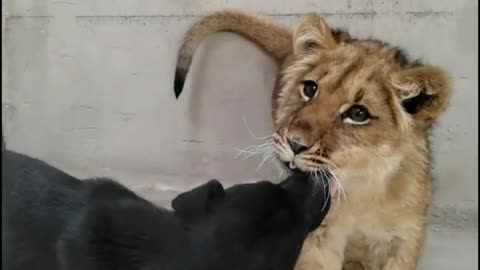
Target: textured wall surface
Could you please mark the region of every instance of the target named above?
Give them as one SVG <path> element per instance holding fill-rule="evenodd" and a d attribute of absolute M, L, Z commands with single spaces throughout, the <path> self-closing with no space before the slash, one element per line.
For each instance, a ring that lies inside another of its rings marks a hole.
<path fill-rule="evenodd" d="M 478 265 L 478 165 L 478 49 L 478 3 L 472 0 L 404 0 L 400 1 L 360 0 L 289 1 L 225 0 L 2 0 L 2 125 L 8 148 L 39 157 L 77 176 L 101 175 L 114 177 L 151 199 L 166 203 L 177 191 L 211 178 L 217 178 L 228 184 L 277 177 L 277 169 L 268 160 L 258 169 L 262 156 L 236 157 L 239 149 L 264 142 L 258 138 L 271 134 L 270 97 L 277 68 L 271 59 L 249 42 L 233 34 L 215 34 L 206 41 L 196 55 L 184 94 L 179 101 L 175 101 L 172 88 L 176 55 L 180 40 L 191 23 L 203 14 L 222 7 L 242 8 L 268 14 L 288 25 L 295 23 L 301 14 L 314 11 L 323 14 L 330 24 L 348 29 L 352 34 L 362 37 L 373 36 L 403 47 L 413 56 L 443 67 L 451 73 L 455 81 L 455 93 L 451 107 L 433 133 L 435 197 L 431 210 L 427 245 L 420 269 L 477 269 Z"/>

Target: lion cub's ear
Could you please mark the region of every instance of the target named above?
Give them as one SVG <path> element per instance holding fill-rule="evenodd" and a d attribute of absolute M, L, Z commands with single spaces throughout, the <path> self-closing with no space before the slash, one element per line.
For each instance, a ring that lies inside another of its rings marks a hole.
<path fill-rule="evenodd" d="M 296 27 L 293 34 L 293 41 L 294 53 L 298 56 L 305 56 L 309 54 L 315 53 L 318 49 L 332 49 L 336 47 L 337 43 L 332 33 L 331 29 L 325 21 L 319 16 L 315 14 L 310 14 L 305 16 L 302 20 Z"/>
<path fill-rule="evenodd" d="M 392 83 L 397 95 L 400 99 L 403 107 L 413 118 L 416 124 L 428 126 L 437 119 L 440 114 L 446 109 L 450 100 L 452 94 L 451 81 L 449 76 L 442 69 L 432 66 L 419 66 L 405 69 L 392 74 Z"/>

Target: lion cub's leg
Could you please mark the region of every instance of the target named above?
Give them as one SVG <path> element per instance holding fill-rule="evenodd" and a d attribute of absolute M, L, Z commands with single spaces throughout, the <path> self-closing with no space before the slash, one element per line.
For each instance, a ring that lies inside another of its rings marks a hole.
<path fill-rule="evenodd" d="M 341 224 L 330 224 L 327 226 L 323 226 L 311 233 L 304 243 L 300 256 L 295 266 L 295 270 L 342 270 L 342 266 L 344 257 L 344 252 L 351 229 L 351 223 L 343 223 Z"/>
<path fill-rule="evenodd" d="M 412 270 L 416 269 L 417 264 L 423 244 L 425 237 L 425 230 L 422 225 L 418 230 L 412 230 L 406 233 L 402 239 L 397 239 L 398 242 L 396 243 L 397 247 L 395 252 L 390 253 L 390 256 L 385 259 L 385 264 L 381 269 L 388 270 Z"/>
<path fill-rule="evenodd" d="M 376 245 L 375 247 L 369 255 L 367 269 L 377 270 L 412 270 L 416 269 L 417 264 L 423 244 L 425 236 L 425 228 L 419 226 L 418 228 L 406 230 L 400 235 L 395 237 L 387 244 Z"/>
<path fill-rule="evenodd" d="M 327 238 L 324 236 L 319 236 L 314 232 L 306 239 L 299 258 L 295 266 L 295 270 L 341 270 L 343 261 L 343 250 L 346 240 L 332 237 Z M 328 245 L 323 244 L 328 241 Z"/>
<path fill-rule="evenodd" d="M 358 262 L 359 261 L 353 262 L 355 261 L 349 261 L 351 262 L 346 262 L 343 266 L 342 270 L 366 270 L 362 263 Z"/>
<path fill-rule="evenodd" d="M 364 238 L 358 235 L 354 235 L 348 242 L 344 254 L 345 258 L 344 259 L 343 270 L 372 270 L 365 267 L 369 253 L 369 247 Z"/>

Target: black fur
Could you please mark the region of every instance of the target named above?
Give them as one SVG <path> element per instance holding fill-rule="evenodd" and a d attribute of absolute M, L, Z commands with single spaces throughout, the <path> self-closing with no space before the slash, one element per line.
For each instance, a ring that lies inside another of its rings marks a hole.
<path fill-rule="evenodd" d="M 215 179 L 175 198 L 172 203 L 173 211 L 157 207 L 116 182 L 108 179 L 88 179 L 81 181 L 37 159 L 6 150 L 2 154 L 2 269 L 9 270 L 55 269 L 70 270 L 121 270 L 126 269 L 157 270 L 282 270 L 293 269 L 303 242 L 308 233 L 320 225 L 330 206 L 330 201 L 324 195 L 329 186 L 317 185 L 318 192 L 313 192 L 315 184 L 302 174 L 296 173 L 279 184 L 264 182 L 237 185 L 226 189 Z"/>
<path fill-rule="evenodd" d="M 402 101 L 402 105 L 408 113 L 412 114 L 416 114 L 417 113 L 423 108 L 432 102 L 436 97 L 435 95 L 427 95 L 423 90 L 420 94 L 414 97 Z"/>
<path fill-rule="evenodd" d="M 179 68 L 177 68 L 175 72 L 174 86 L 174 90 L 176 99 L 178 99 L 183 90 L 183 89 L 187 74 L 187 71 L 183 69 Z"/>
<path fill-rule="evenodd" d="M 407 53 L 402 49 L 398 48 L 395 48 L 396 52 L 395 50 L 394 58 L 396 62 L 397 62 L 400 67 L 405 67 L 410 64 Z"/>

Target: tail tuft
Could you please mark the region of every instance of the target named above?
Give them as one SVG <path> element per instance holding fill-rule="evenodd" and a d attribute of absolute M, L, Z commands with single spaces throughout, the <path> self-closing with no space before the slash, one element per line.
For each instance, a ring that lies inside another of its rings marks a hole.
<path fill-rule="evenodd" d="M 187 74 L 187 70 L 181 68 L 177 68 L 175 72 L 174 86 L 174 90 L 176 99 L 178 99 L 183 90 Z"/>
<path fill-rule="evenodd" d="M 193 56 L 196 50 L 204 39 L 209 35 L 214 33 L 227 31 L 238 34 L 249 40 L 258 46 L 275 59 L 278 63 L 282 63 L 285 58 L 293 51 L 292 35 L 291 30 L 265 17 L 234 10 L 220 10 L 204 17 L 195 23 L 186 34 L 179 50 L 174 81 L 174 87 L 175 97 L 178 99 L 182 92 L 188 71 L 192 62 Z"/>

